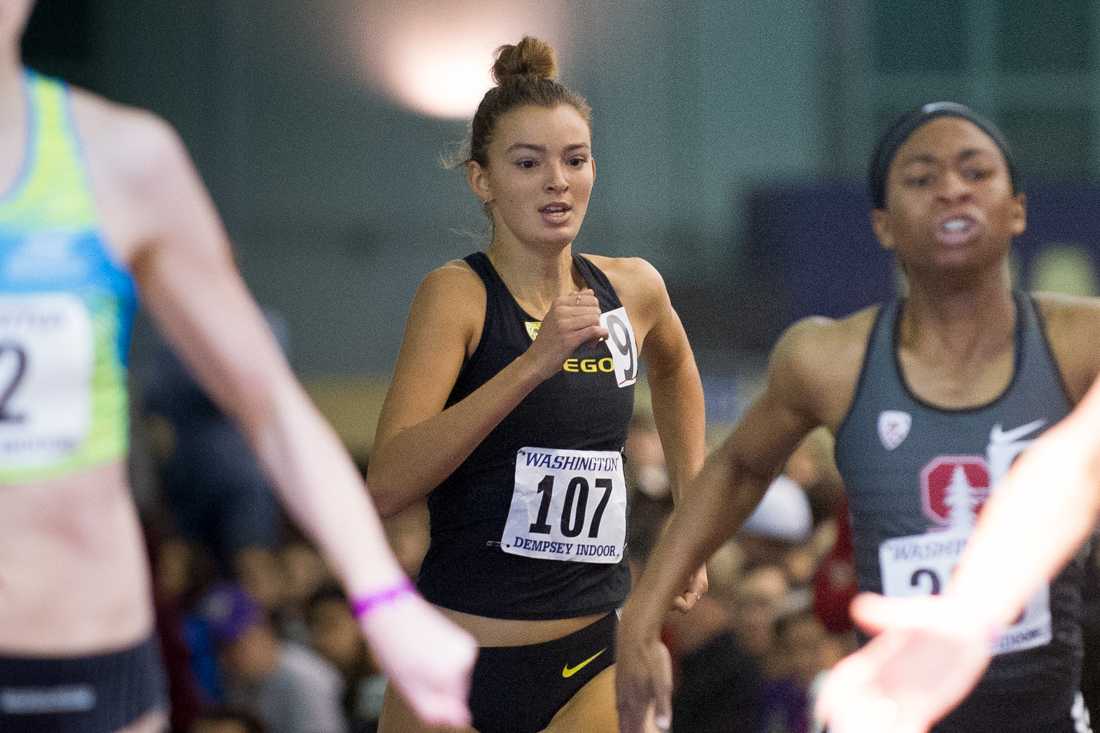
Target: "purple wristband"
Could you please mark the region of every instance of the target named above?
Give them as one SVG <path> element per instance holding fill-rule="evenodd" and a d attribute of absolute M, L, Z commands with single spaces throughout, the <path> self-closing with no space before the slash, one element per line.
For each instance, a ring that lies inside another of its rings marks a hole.
<path fill-rule="evenodd" d="M 351 604 L 352 613 L 357 619 L 361 619 L 381 606 L 395 601 L 405 595 L 415 592 L 415 587 L 410 579 L 406 578 L 395 585 L 370 594 L 352 599 Z"/>

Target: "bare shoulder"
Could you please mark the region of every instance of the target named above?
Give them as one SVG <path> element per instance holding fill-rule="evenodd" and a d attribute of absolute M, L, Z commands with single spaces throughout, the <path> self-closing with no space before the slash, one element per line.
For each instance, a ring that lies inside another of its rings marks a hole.
<path fill-rule="evenodd" d="M 87 91 L 76 89 L 73 93 L 73 111 L 98 208 L 110 242 L 124 261 L 130 262 L 139 250 L 150 243 L 167 241 L 166 233 L 177 233 L 191 244 L 206 236 L 187 233 L 210 216 L 204 211 L 196 211 L 196 202 L 205 199 L 205 193 L 182 142 L 172 126 L 151 112 L 113 102 Z"/>
<path fill-rule="evenodd" d="M 1047 293 L 1034 293 L 1033 297 L 1043 321 L 1048 341 L 1054 354 L 1066 385 L 1074 400 L 1080 399 L 1100 372 L 1100 352 L 1094 346 L 1100 342 L 1100 299 L 1096 298 Z"/>
<path fill-rule="evenodd" d="M 485 288 L 479 276 L 463 260 L 452 260 L 430 271 L 422 280 L 417 289 L 414 299 L 411 318 L 415 320 L 426 320 L 432 324 L 446 323 L 452 328 L 457 327 L 468 334 L 473 328 L 479 333 L 485 310 L 487 296 Z"/>
<path fill-rule="evenodd" d="M 467 263 L 461 260 L 452 260 L 430 271 L 421 281 L 418 292 L 434 297 L 459 300 L 467 300 L 471 298 L 480 299 L 483 303 L 487 294 L 480 278 Z"/>
<path fill-rule="evenodd" d="M 1100 328 L 1100 298 L 1069 295 L 1045 292 L 1038 292 L 1031 294 L 1049 330 L 1056 328 L 1070 328 L 1095 326 Z"/>
<path fill-rule="evenodd" d="M 73 109 L 81 137 L 97 172 L 109 175 L 112 183 L 140 188 L 168 174 L 189 160 L 183 144 L 175 130 L 169 123 L 150 111 L 117 103 L 82 89 L 73 89 Z"/>
<path fill-rule="evenodd" d="M 786 330 L 775 347 L 775 353 L 812 362 L 823 361 L 834 361 L 858 356 L 857 362 L 861 362 L 870 332 L 878 312 L 878 306 L 872 306 L 839 319 L 820 316 L 812 316 L 799 320 Z"/>
<path fill-rule="evenodd" d="M 625 295 L 636 295 L 653 297 L 666 292 L 663 278 L 655 267 L 642 257 L 612 257 L 599 255 L 585 254 L 581 255 L 590 261 L 606 274 L 621 299 Z"/>
<path fill-rule="evenodd" d="M 813 411 L 823 424 L 836 427 L 849 408 L 865 355 L 869 336 L 878 312 L 878 306 L 873 306 L 839 319 L 815 316 L 802 319 L 788 328 L 775 345 L 769 363 L 769 383 L 772 388 L 789 394 L 814 407 Z"/>

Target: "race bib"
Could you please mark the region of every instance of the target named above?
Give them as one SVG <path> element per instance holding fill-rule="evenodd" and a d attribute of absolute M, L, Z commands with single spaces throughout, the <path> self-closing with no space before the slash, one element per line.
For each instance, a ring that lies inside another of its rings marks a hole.
<path fill-rule="evenodd" d="M 92 322 L 87 309 L 77 297 L 61 293 L 23 296 L 0 296 L 0 463 L 12 468 L 36 468 L 64 459 L 82 444 L 90 425 L 94 344 Z"/>
<path fill-rule="evenodd" d="M 621 454 L 616 451 L 589 451 L 524 447 L 517 454 L 513 493 L 509 513 L 500 544 L 502 550 L 510 554 L 549 560 L 612 564 L 622 561 L 626 535 L 626 493 Z"/>
<path fill-rule="evenodd" d="M 617 383 L 620 388 L 635 384 L 638 372 L 638 349 L 633 329 L 624 306 L 613 310 L 601 313 L 599 322 L 608 332 L 607 345 L 611 354 Z"/>
<path fill-rule="evenodd" d="M 940 594 L 945 587 L 958 562 L 969 536 L 958 532 L 932 532 L 925 534 L 896 538 L 884 541 L 879 550 L 884 595 L 898 597 Z M 1052 628 L 1049 601 L 1049 586 L 1045 585 L 1032 598 L 1017 621 L 1005 631 L 995 645 L 994 655 L 1034 648 L 1049 643 L 1052 637 Z"/>

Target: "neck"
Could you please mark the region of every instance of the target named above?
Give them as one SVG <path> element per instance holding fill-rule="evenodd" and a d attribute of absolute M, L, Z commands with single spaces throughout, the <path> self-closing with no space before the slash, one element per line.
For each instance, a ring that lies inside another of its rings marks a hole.
<path fill-rule="evenodd" d="M 1004 267 L 998 268 L 976 282 L 971 277 L 965 284 L 952 282 L 950 278 L 930 278 L 930 282 L 922 282 L 920 278 L 910 278 L 910 293 L 905 302 L 901 325 L 903 343 L 916 345 L 934 343 L 938 349 L 963 354 L 993 352 L 1012 342 L 1015 325 L 1015 306 L 1006 262 Z"/>
<path fill-rule="evenodd" d="M 486 252 L 497 271 L 508 285 L 513 295 L 524 304 L 544 313 L 556 297 L 576 291 L 579 287 L 573 274 L 571 245 L 566 245 L 560 249 L 530 248 L 519 245 L 510 246 L 495 240 L 488 248 Z"/>
<path fill-rule="evenodd" d="M 0 57 L 0 101 L 0 131 L 22 124 L 23 116 L 24 70 L 17 57 L 12 58 Z"/>

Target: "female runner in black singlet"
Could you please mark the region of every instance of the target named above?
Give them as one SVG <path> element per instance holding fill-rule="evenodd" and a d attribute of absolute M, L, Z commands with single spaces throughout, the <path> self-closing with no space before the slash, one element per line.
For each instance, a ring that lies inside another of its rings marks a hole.
<path fill-rule="evenodd" d="M 432 539 L 419 576 L 420 592 L 478 640 L 481 648 L 470 697 L 474 728 L 481 732 L 615 730 L 614 677 L 616 612 L 630 588 L 624 556 L 626 509 L 622 454 L 641 357 L 646 361 L 655 415 L 675 483 L 689 479 L 702 464 L 704 428 L 702 389 L 691 349 L 659 275 L 645 260 L 575 254 L 572 246 L 584 218 L 595 177 L 588 103 L 556 81 L 553 49 L 536 38 L 500 48 L 493 71 L 498 84 L 485 95 L 473 122 L 466 178 L 493 225 L 488 248 L 429 273 L 416 294 L 393 382 L 380 419 L 368 482 L 382 513 L 395 513 L 427 497 Z M 419 730 L 401 697 L 390 691 L 381 721 L 384 732 Z M 687 609 L 705 588 L 704 572 L 682 578 L 679 606 Z"/>

